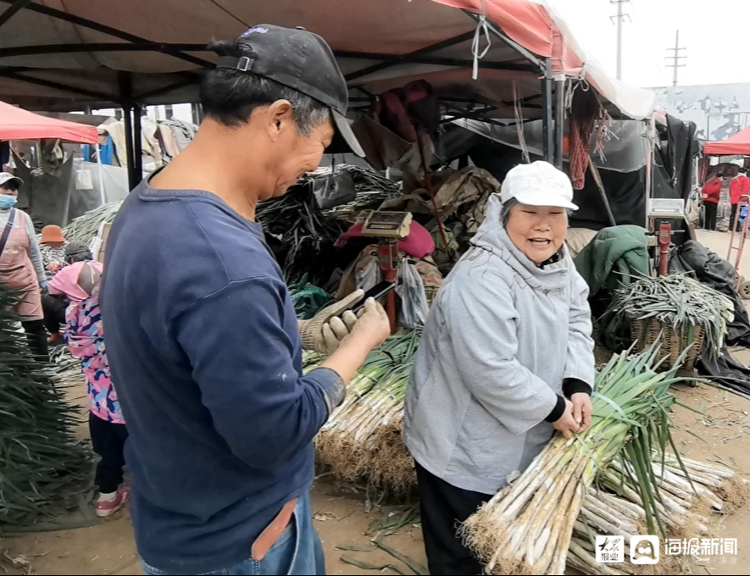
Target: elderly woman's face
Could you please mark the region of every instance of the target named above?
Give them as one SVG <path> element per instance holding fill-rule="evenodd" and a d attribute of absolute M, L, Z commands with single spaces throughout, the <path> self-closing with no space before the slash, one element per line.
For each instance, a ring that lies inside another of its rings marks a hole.
<path fill-rule="evenodd" d="M 518 204 L 510 208 L 510 213 L 506 228 L 507 234 L 516 247 L 534 263 L 541 264 L 553 256 L 561 247 L 565 239 L 568 224 L 567 213 L 565 209 L 556 207 L 541 207 Z"/>

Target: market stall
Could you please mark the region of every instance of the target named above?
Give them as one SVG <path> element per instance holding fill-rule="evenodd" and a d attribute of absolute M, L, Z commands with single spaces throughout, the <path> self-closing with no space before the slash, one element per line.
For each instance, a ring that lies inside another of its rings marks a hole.
<path fill-rule="evenodd" d="M 370 289 L 390 274 L 400 281 L 394 316 L 397 332 L 372 353 L 353 380 L 345 402 L 334 411 L 316 440 L 318 459 L 339 480 L 360 482 L 392 494 L 410 494 L 415 484 L 414 465 L 401 440 L 404 395 L 428 304 L 482 222 L 488 197 L 497 192 L 507 169 L 494 170 L 477 159 L 496 152 L 484 142 L 484 150 L 445 155 L 437 126 L 474 120 L 517 137 L 501 144 L 522 154 L 507 154 L 508 166 L 536 155 L 563 166 L 566 153 L 587 220 L 612 223 L 602 200 L 608 200 L 616 224 L 628 220 L 612 203 L 635 204 L 632 218 L 645 221 L 642 204 L 650 185 L 640 183 L 649 162 L 638 160 L 611 180 L 630 174 L 637 193 L 623 187 L 591 192 L 589 173 L 602 166 L 591 160 L 592 144 L 613 119 L 644 119 L 653 111 L 653 95 L 612 80 L 578 47 L 565 25 L 544 2 L 525 0 L 387 0 L 383 2 L 318 3 L 315 11 L 303 10 L 290 0 L 268 4 L 225 1 L 219 10 L 215 3 L 161 1 L 157 7 L 176 18 L 157 43 L 148 40 L 154 24 L 145 18 L 156 6 L 138 1 L 126 7 L 79 1 L 67 2 L 67 12 L 30 2 L 8 17 L 49 34 L 37 45 L 33 36 L 0 42 L 0 62 L 15 98 L 47 104 L 36 87 L 52 88 L 69 103 L 115 103 L 124 106 L 127 158 L 140 158 L 140 106 L 154 102 L 195 100 L 196 71 L 214 61 L 203 45 L 206 27 L 217 37 L 234 37 L 254 22 L 304 26 L 328 39 L 349 82 L 355 132 L 371 137 L 369 159 L 380 171 L 332 163 L 298 182 L 285 196 L 258 205 L 257 218 L 287 280 L 298 317 L 304 319 L 357 288 Z M 707 527 L 702 497 L 715 509 L 726 509 L 742 492 L 730 469 L 682 460 L 669 434 L 670 385 L 681 381 L 676 365 L 660 371 L 660 356 L 646 346 L 641 356 L 617 356 L 599 370 L 596 425 L 579 441 L 554 440 L 530 468 L 496 496 L 463 530 L 492 572 L 562 573 L 566 565 L 594 571 L 592 534 L 650 532 L 665 536 Z M 405 106 L 413 133 L 389 122 L 380 105 L 416 87 L 423 90 L 426 115 Z M 65 235 L 88 241 L 119 207 L 113 203 L 72 222 Z M 48 45 L 55 19 L 65 21 L 80 33 L 79 41 Z M 682 163 L 665 159 L 665 182 L 682 198 Z M 398 216 L 398 235 L 387 237 L 364 233 L 376 212 L 381 225 Z M 310 353 L 303 358 L 306 371 L 323 362 L 322 356 Z M 383 141 L 395 142 L 400 154 L 390 154 Z M 397 169 L 403 175 L 400 183 L 387 178 Z M 140 166 L 133 165 L 130 178 L 140 178 Z M 59 73 L 63 65 L 73 69 L 66 78 Z"/>

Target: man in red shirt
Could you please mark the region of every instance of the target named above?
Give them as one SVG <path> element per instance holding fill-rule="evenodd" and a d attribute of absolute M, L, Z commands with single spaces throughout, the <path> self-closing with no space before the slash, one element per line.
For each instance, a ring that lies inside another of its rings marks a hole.
<path fill-rule="evenodd" d="M 741 197 L 750 194 L 750 178 L 746 177 L 746 168 L 740 168 L 739 174 L 730 183 L 730 199 L 731 207 L 730 228 L 735 225 L 735 221 L 739 204 Z M 738 232 L 740 228 L 739 221 L 738 220 L 735 228 Z"/>
<path fill-rule="evenodd" d="M 717 209 L 723 184 L 722 178 L 716 176 L 703 185 L 702 192 L 703 204 L 705 209 L 704 224 L 704 228 L 708 231 L 716 231 L 716 223 Z"/>

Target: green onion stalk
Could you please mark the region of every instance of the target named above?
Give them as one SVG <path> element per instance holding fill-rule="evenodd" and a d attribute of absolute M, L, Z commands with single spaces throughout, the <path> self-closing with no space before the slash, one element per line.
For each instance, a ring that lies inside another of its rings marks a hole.
<path fill-rule="evenodd" d="M 18 317 L 8 310 L 19 301 L 19 296 L 0 284 L 0 462 L 0 533 L 11 532 L 30 526 L 49 525 L 57 517 L 62 517 L 86 505 L 93 496 L 93 455 L 86 446 L 76 441 L 74 431 L 80 423 L 78 411 L 66 400 L 63 386 L 54 375 L 52 366 L 34 359 L 29 351 L 25 335 L 17 330 Z"/>
<path fill-rule="evenodd" d="M 613 460 L 608 467 L 599 471 L 594 485 L 588 489 L 580 514 L 574 525 L 573 534 L 568 552 L 567 566 L 588 574 L 634 574 L 634 568 L 626 564 L 609 566 L 595 562 L 596 535 L 625 537 L 625 555 L 629 555 L 630 540 L 633 536 L 654 533 L 647 528 L 649 512 L 648 497 L 635 479 L 637 475 L 634 465 L 626 458 Z M 704 516 L 706 504 L 717 511 L 726 511 L 730 505 L 743 505 L 737 500 L 738 494 L 744 501 L 748 488 L 738 481 L 733 471 L 726 467 L 688 459 L 669 451 L 663 452 L 652 451 L 649 464 L 657 480 L 653 488 L 657 490 L 654 497 L 655 513 L 660 514 L 669 537 L 681 539 L 708 535 L 709 519 Z M 675 559 L 664 558 L 655 569 L 659 574 L 684 573 L 684 569 L 675 563 Z"/>
<path fill-rule="evenodd" d="M 684 326 L 689 346 L 697 342 L 695 326 L 702 326 L 705 332 L 705 346 L 713 358 L 718 358 L 722 351 L 728 323 L 734 319 L 734 303 L 722 293 L 688 276 L 682 275 L 672 275 L 655 278 L 642 277 L 616 291 L 610 310 L 614 314 L 623 315 L 632 321 L 641 320 L 647 323 L 658 321 L 663 326 L 670 326 L 682 335 Z"/>
<path fill-rule="evenodd" d="M 321 430 L 315 442 L 319 461 L 330 466 L 333 476 L 348 481 L 353 481 L 363 478 L 377 486 L 401 493 L 409 490 L 415 483 L 413 463 L 401 440 L 403 405 L 407 385 L 417 346 L 421 335 L 421 331 L 403 331 L 390 337 L 379 347 L 369 354 L 365 362 L 350 383 L 345 401 L 333 413 L 331 417 Z M 305 372 L 320 364 L 324 358 L 316 355 L 306 355 Z"/>
<path fill-rule="evenodd" d="M 653 348 L 647 352 L 630 358 L 626 352 L 615 357 L 597 374 L 593 399 L 594 413 L 591 426 L 585 432 L 570 439 L 555 437 L 516 481 L 498 493 L 464 524 L 462 531 L 468 544 L 485 564 L 488 573 L 563 574 L 575 524 L 596 475 L 622 451 L 641 430 L 651 430 L 654 419 L 663 424 L 663 415 L 675 402 L 668 390 L 669 386 L 681 380 L 676 376 L 677 366 L 666 372 L 658 373 L 657 349 Z M 661 425 L 658 446 L 670 442 L 668 426 Z M 644 470 L 638 480 L 649 484 L 653 477 Z M 655 447 L 647 444 L 645 436 L 638 436 L 643 448 Z M 657 522 L 647 513 L 649 528 Z"/>
<path fill-rule="evenodd" d="M 63 232 L 65 237 L 68 242 L 78 241 L 88 245 L 97 234 L 102 223 L 111 223 L 115 218 L 122 204 L 122 200 L 105 204 L 87 212 L 76 218 L 65 227 Z"/>

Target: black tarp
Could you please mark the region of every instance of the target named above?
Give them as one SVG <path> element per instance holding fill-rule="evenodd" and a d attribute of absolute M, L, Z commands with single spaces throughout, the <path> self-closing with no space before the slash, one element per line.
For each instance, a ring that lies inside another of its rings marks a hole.
<path fill-rule="evenodd" d="M 695 124 L 667 116 L 667 127 L 662 128 L 662 145 L 655 149 L 655 167 L 652 171 L 654 198 L 681 198 L 685 200 L 689 197 L 692 184 L 693 158 L 699 149 L 695 134 Z M 486 169 L 501 182 L 510 169 L 523 161 L 522 152 L 516 148 L 494 142 L 487 138 L 475 134 L 468 136 L 469 131 L 454 125 L 448 127 L 437 143 L 436 153 L 446 160 L 451 160 L 467 154 L 476 166 Z M 599 171 L 607 198 L 618 225 L 633 225 L 646 226 L 646 167 L 630 172 L 613 171 L 601 166 Z M 580 209 L 571 216 L 570 226 L 598 230 L 611 225 L 602 202 L 600 191 L 590 171 L 587 171 L 584 189 L 575 192 L 574 201 Z M 533 161 L 543 159 L 533 154 L 529 157 Z M 686 235 L 673 237 L 679 243 Z M 569 172 L 567 162 L 563 169 Z"/>
<path fill-rule="evenodd" d="M 691 240 L 671 251 L 669 268 L 671 273 L 688 273 L 693 275 L 701 282 L 715 289 L 730 298 L 734 304 L 734 320 L 727 325 L 726 344 L 732 346 L 750 347 L 750 320 L 743 301 L 735 289 L 736 283 L 734 267 L 728 262 L 709 250 L 699 243 Z M 750 370 L 734 359 L 725 346 L 719 358 L 712 358 L 708 352 L 704 353 L 697 366 L 700 373 L 710 378 L 713 383 L 746 396 L 750 394 Z"/>

